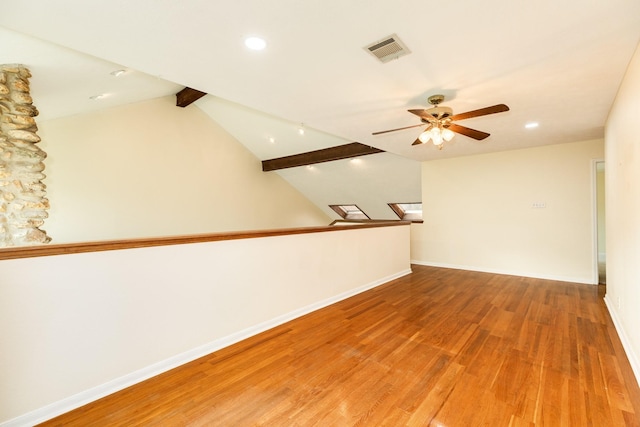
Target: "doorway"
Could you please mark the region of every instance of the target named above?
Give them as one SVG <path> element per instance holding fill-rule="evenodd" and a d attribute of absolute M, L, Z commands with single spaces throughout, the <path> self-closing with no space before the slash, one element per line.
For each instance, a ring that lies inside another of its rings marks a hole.
<path fill-rule="evenodd" d="M 596 234 L 596 244 L 595 250 L 597 269 L 598 285 L 606 285 L 606 230 L 605 226 L 606 222 L 605 199 L 605 164 L 604 160 L 596 160 L 594 163 L 595 186 L 594 184 L 595 198 L 595 212 Z"/>

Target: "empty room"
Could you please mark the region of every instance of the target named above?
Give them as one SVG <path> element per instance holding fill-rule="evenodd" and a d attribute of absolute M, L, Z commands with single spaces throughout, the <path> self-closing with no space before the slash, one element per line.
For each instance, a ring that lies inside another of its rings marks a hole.
<path fill-rule="evenodd" d="M 0 28 L 0 426 L 352 426 L 640 426 L 640 143 L 636 131 L 640 106 L 640 3 L 630 0 L 586 4 L 575 0 L 521 4 L 502 0 L 425 3 L 255 1 L 97 2 L 36 0 L 3 4 Z"/>

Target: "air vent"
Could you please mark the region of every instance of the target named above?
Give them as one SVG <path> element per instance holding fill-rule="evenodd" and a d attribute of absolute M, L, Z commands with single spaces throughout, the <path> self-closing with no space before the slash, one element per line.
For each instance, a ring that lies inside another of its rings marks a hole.
<path fill-rule="evenodd" d="M 377 58 L 383 63 L 385 63 L 411 53 L 404 43 L 400 40 L 396 34 L 393 34 L 364 48 L 366 50 Z"/>

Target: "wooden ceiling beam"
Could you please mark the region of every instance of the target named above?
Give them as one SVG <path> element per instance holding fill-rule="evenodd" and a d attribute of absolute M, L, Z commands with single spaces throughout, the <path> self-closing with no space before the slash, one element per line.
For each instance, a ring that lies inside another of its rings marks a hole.
<path fill-rule="evenodd" d="M 203 92 L 187 87 L 186 87 L 180 91 L 176 95 L 176 106 L 181 107 L 185 107 L 196 101 L 208 93 Z"/>
<path fill-rule="evenodd" d="M 356 157 L 370 154 L 381 153 L 385 151 L 356 142 L 352 143 L 319 150 L 302 153 L 294 155 L 271 159 L 262 161 L 262 167 L 264 172 L 288 168 L 308 165 L 325 162 Z"/>

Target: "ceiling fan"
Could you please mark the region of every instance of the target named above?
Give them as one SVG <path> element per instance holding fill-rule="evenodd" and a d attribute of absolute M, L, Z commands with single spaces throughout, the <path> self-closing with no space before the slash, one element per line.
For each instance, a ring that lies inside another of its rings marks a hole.
<path fill-rule="evenodd" d="M 427 143 L 430 139 L 437 148 L 442 150 L 443 142 L 452 140 L 455 132 L 478 140 L 482 140 L 488 137 L 490 134 L 453 123 L 455 121 L 481 116 L 502 112 L 509 111 L 509 107 L 504 104 L 500 104 L 454 115 L 451 108 L 438 105 L 444 101 L 444 95 L 433 95 L 428 98 L 428 102 L 435 107 L 427 109 L 413 109 L 407 111 L 421 118 L 421 124 L 383 131 L 375 132 L 371 135 L 376 135 L 427 125 L 426 129 L 419 136 L 412 145 Z"/>

